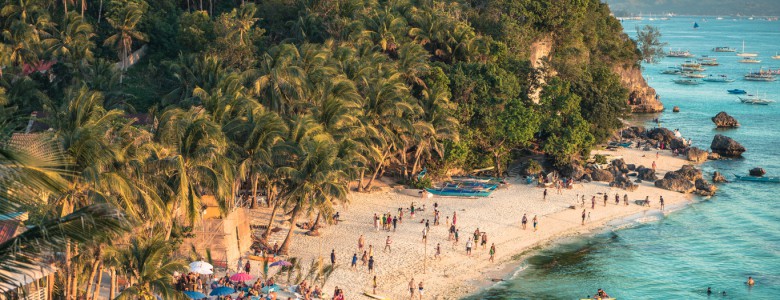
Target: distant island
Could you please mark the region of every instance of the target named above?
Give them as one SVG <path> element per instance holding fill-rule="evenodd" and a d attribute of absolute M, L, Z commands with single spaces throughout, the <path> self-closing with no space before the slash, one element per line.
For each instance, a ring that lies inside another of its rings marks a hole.
<path fill-rule="evenodd" d="M 777 1 L 771 0 L 755 0 L 751 1 L 729 0 L 677 0 L 655 1 L 631 0 L 604 0 L 618 17 L 620 13 L 633 14 L 661 14 L 672 13 L 680 15 L 723 15 L 762 16 L 776 16 L 780 15 L 780 6 Z"/>

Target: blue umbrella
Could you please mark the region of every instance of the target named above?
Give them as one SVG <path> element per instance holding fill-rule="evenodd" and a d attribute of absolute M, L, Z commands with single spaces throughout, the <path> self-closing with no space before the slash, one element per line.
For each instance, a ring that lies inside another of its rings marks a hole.
<path fill-rule="evenodd" d="M 194 291 L 184 291 L 185 296 L 186 296 L 191 299 L 196 299 L 194 300 L 202 299 L 207 297 L 206 295 L 200 292 Z"/>
<path fill-rule="evenodd" d="M 273 291 L 280 291 L 280 286 L 276 284 L 272 285 L 271 285 L 263 287 L 261 290 L 264 293 L 269 293 L 273 288 Z"/>
<path fill-rule="evenodd" d="M 222 287 L 217 287 L 217 288 L 211 291 L 210 296 L 221 296 L 228 295 L 236 292 L 235 291 L 234 289 L 229 287 L 221 286 Z"/>

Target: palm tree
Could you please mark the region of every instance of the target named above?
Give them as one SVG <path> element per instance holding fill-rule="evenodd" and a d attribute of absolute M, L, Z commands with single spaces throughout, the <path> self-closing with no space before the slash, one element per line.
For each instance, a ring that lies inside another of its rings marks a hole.
<path fill-rule="evenodd" d="M 179 208 L 183 208 L 187 219 L 193 224 L 199 215 L 201 207 L 200 198 L 205 193 L 211 193 L 216 197 L 223 213 L 230 209 L 233 192 L 232 185 L 234 177 L 230 161 L 226 156 L 227 142 L 219 124 L 212 121 L 210 116 L 204 109 L 195 107 L 187 111 L 177 108 L 167 109 L 160 117 L 160 123 L 155 133 L 154 140 L 160 144 L 159 148 L 154 150 L 152 161 L 148 168 L 151 173 L 155 173 L 160 179 L 158 188 L 168 201 L 167 205 L 170 212 L 176 212 Z M 166 238 L 170 237 L 171 223 Z"/>
<path fill-rule="evenodd" d="M 336 200 L 342 200 L 346 198 L 346 174 L 342 171 L 346 168 L 339 159 L 336 145 L 327 134 L 323 134 L 319 125 L 309 116 L 294 116 L 291 121 L 290 132 L 290 138 L 286 141 L 292 145 L 290 166 L 280 168 L 280 172 L 284 174 L 284 187 L 287 191 L 285 195 L 291 208 L 290 229 L 280 249 L 281 253 L 288 253 L 297 220 L 303 210 Z"/>
<path fill-rule="evenodd" d="M 104 45 L 115 47 L 121 62 L 121 71 L 126 71 L 128 63 L 127 59 L 132 50 L 132 46 L 133 40 L 146 41 L 146 35 L 135 28 L 143 17 L 143 11 L 138 3 L 132 2 L 127 2 L 116 14 L 107 18 L 108 23 L 116 30 L 115 34 L 109 37 L 104 41 Z M 120 74 L 120 84 L 122 81 L 122 77 Z"/>
<path fill-rule="evenodd" d="M 88 23 L 84 21 L 83 17 L 75 13 L 68 14 L 60 28 L 53 37 L 44 40 L 43 42 L 48 51 L 56 57 L 60 57 L 67 61 L 84 61 L 92 59 L 93 54 L 92 51 L 94 44 L 90 39 L 95 36 L 92 26 Z"/>
<path fill-rule="evenodd" d="M 307 92 L 305 91 L 307 78 L 305 71 L 294 63 L 300 58 L 300 54 L 296 46 L 289 44 L 284 44 L 273 48 L 261 58 L 260 65 L 260 70 L 255 71 L 260 74 L 253 82 L 253 92 L 261 99 L 261 103 L 271 110 L 281 114 L 285 114 L 289 111 L 291 111 L 294 104 L 300 103 L 300 99 L 304 99 Z"/>
<path fill-rule="evenodd" d="M 235 38 L 235 35 L 238 35 L 238 43 L 242 46 L 248 45 L 252 43 L 250 33 L 255 24 L 259 19 L 255 17 L 257 10 L 256 4 L 250 3 L 241 5 L 238 9 L 234 9 L 231 13 L 231 15 L 235 20 L 235 24 L 228 35 L 231 38 Z"/>
<path fill-rule="evenodd" d="M 174 272 L 186 272 L 186 266 L 182 258 L 174 256 L 174 246 L 158 235 L 147 238 L 134 237 L 126 248 L 109 248 L 109 255 L 120 273 L 124 274 L 128 277 L 130 285 L 120 293 L 117 299 L 132 299 L 155 300 L 158 296 L 164 299 L 188 299 L 180 292 L 175 290 L 172 281 Z"/>

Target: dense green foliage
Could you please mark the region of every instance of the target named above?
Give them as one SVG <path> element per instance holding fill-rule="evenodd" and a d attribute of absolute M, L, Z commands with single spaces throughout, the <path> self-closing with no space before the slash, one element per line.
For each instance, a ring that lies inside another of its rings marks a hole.
<path fill-rule="evenodd" d="M 657 27 L 647 25 L 641 28 L 638 26 L 636 27 L 637 37 L 636 41 L 643 61 L 649 63 L 656 63 L 660 58 L 664 57 L 663 47 L 667 44 L 660 41 L 661 33 Z"/>
<path fill-rule="evenodd" d="M 42 198 L 59 216 L 96 203 L 107 203 L 123 212 L 135 229 L 156 232 L 155 239 L 126 241 L 133 251 L 157 251 L 153 260 L 125 255 L 126 263 L 165 265 L 175 270 L 180 264 L 160 258 L 172 250 L 161 246 L 159 240 L 176 239 L 175 220 L 195 226 L 204 195 L 214 195 L 225 213 L 239 205 L 234 196 L 244 193 L 265 194 L 275 213 L 290 214 L 292 229 L 300 216 L 328 220 L 336 204 L 345 202 L 348 183 L 355 182 L 358 190 L 370 189 L 375 178 L 391 173 L 410 181 L 424 166 L 436 175 L 451 169 L 472 169 L 494 166 L 497 173 L 504 172 L 512 150 L 528 148 L 547 153 L 559 166 L 571 162 L 617 129 L 626 110 L 627 93 L 613 69 L 637 64 L 639 56 L 634 43 L 599 0 L 501 0 L 497 1 L 369 0 L 308 0 L 226 1 L 121 0 L 85 1 L 2 0 L 0 51 L 0 103 L 9 129 L 22 130 L 31 111 L 41 112 L 40 121 L 53 128 L 47 135 L 55 139 L 73 164 L 66 190 Z M 76 283 L 89 281 L 76 268 L 100 264 L 100 243 L 80 243 L 75 253 L 93 253 L 98 258 L 67 261 L 63 295 L 83 294 Z M 555 45 L 546 65 L 535 69 L 529 60 L 532 42 L 548 37 Z M 137 294 L 168 291 L 158 281 L 160 274 L 151 272 L 137 279 L 148 282 L 132 291 Z M 528 96 L 544 76 L 547 82 L 538 104 Z M 293 237 L 289 234 L 281 249 L 286 252 Z"/>

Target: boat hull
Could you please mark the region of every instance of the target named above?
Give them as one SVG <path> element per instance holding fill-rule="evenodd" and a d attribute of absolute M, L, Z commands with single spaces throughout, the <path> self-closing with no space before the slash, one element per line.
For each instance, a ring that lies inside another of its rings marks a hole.
<path fill-rule="evenodd" d="M 471 190 L 463 189 L 435 189 L 427 188 L 426 190 L 430 193 L 434 195 L 440 196 L 455 197 L 486 197 L 490 195 L 492 191 Z"/>
<path fill-rule="evenodd" d="M 763 177 L 745 176 L 735 175 L 737 180 L 744 181 L 759 182 L 780 183 L 780 177 Z"/>

